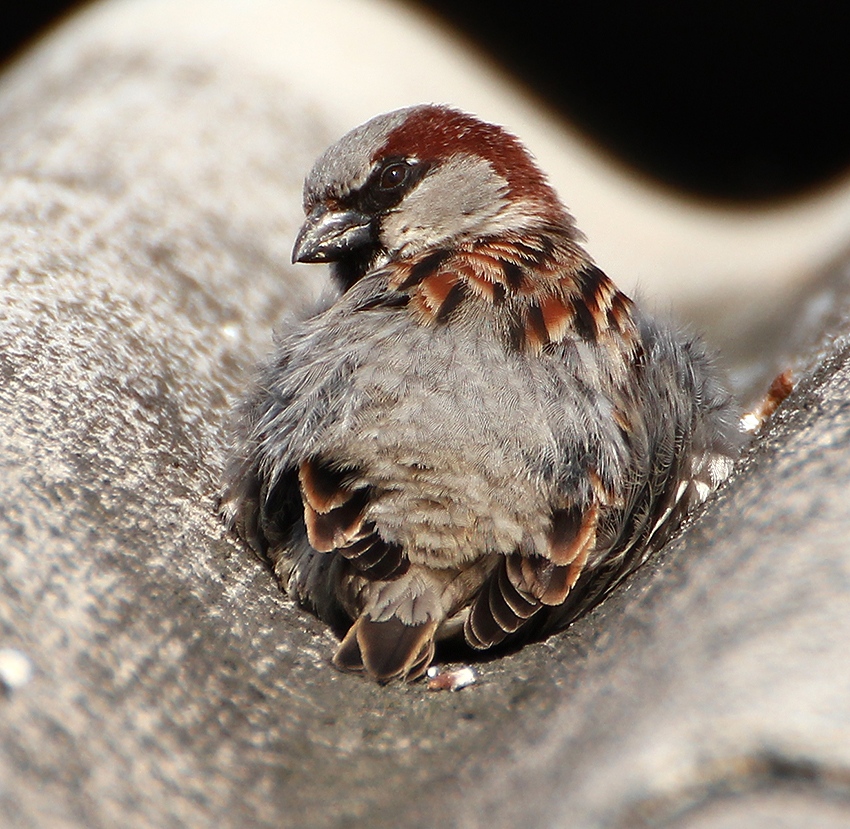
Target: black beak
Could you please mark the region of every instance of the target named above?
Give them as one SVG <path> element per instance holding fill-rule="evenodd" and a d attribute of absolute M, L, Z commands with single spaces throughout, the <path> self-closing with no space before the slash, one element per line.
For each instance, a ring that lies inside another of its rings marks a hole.
<path fill-rule="evenodd" d="M 292 255 L 292 263 L 310 263 L 338 261 L 353 251 L 374 243 L 373 233 L 371 225 L 371 217 L 354 210 L 330 210 L 325 205 L 319 204 L 311 211 L 300 230 L 296 239 Z"/>

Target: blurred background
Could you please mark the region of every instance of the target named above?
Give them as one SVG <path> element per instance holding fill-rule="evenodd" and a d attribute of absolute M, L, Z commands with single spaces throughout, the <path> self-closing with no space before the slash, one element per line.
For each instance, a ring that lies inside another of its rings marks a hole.
<path fill-rule="evenodd" d="M 832 180 L 850 167 L 850 48 L 850 5 L 836 0 L 816 0 L 805 3 L 777 3 L 766 0 L 702 0 L 636 3 L 620 0 L 557 4 L 528 0 L 520 4 L 484 5 L 470 0 L 426 0 L 410 4 L 446 22 L 531 89 L 554 110 L 568 117 L 580 132 L 626 164 L 670 188 L 728 204 L 762 203 L 796 197 Z M 28 3 L 6 4 L 0 35 L 0 54 L 6 60 L 78 4 L 60 0 L 32 0 Z"/>

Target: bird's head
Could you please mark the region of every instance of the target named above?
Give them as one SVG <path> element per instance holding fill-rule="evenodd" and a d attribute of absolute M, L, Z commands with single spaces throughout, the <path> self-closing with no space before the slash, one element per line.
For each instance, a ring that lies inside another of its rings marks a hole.
<path fill-rule="evenodd" d="M 431 250 L 451 249 L 480 240 L 549 226 L 572 232 L 572 220 L 524 146 L 503 128 L 483 122 L 458 110 L 438 105 L 420 105 L 381 115 L 348 133 L 320 157 L 305 181 L 304 206 L 307 217 L 294 245 L 293 262 L 331 262 L 336 279 L 345 290 L 370 270 L 392 260 L 404 259 Z"/>

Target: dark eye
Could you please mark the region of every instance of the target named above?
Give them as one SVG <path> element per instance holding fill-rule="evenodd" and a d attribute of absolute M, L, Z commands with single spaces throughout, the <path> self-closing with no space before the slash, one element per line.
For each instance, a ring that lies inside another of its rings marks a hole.
<path fill-rule="evenodd" d="M 381 174 L 379 182 L 379 187 L 383 190 L 392 190 L 397 188 L 404 184 L 409 176 L 410 166 L 404 162 L 393 162 L 386 167 Z"/>

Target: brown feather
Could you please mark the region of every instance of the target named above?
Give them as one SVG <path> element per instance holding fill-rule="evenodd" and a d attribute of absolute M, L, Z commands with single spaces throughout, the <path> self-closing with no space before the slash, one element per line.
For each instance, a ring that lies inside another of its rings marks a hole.
<path fill-rule="evenodd" d="M 435 317 L 438 313 L 441 307 L 458 282 L 459 275 L 453 271 L 440 270 L 422 280 L 418 287 L 419 294 L 428 308 Z"/>
<path fill-rule="evenodd" d="M 593 468 L 588 468 L 587 474 L 594 497 L 599 505 L 622 508 L 624 503 L 622 494 L 615 491 L 611 481 L 604 481 L 599 473 Z M 597 512 L 595 520 L 598 528 L 599 518 L 599 506 L 596 506 Z M 618 410 L 614 409 L 614 416 L 615 421 L 619 427 L 620 423 L 617 419 Z"/>
<path fill-rule="evenodd" d="M 412 287 L 411 294 L 422 322 L 444 321 L 467 298 L 498 306 L 509 296 L 519 303 L 516 310 L 521 336 L 513 337 L 514 346 L 538 354 L 547 344 L 562 342 L 570 332 L 590 341 L 604 341 L 611 332 L 623 336 L 628 346 L 634 338 L 630 301 L 620 294 L 604 273 L 594 266 L 583 263 L 573 252 L 551 248 L 536 249 L 520 243 L 503 242 L 497 243 L 489 241 L 482 243 L 473 251 L 461 250 L 438 263 L 431 276 L 422 278 Z"/>
<path fill-rule="evenodd" d="M 334 666 L 341 670 L 349 672 L 364 672 L 364 666 L 358 642 L 356 636 L 355 624 L 349 630 L 338 647 L 332 660 Z"/>
<path fill-rule="evenodd" d="M 324 514 L 348 501 L 351 496 L 350 490 L 346 489 L 343 483 L 343 476 L 314 458 L 302 462 L 299 468 L 299 479 L 302 495 L 305 499 L 316 512 Z"/>
<path fill-rule="evenodd" d="M 466 282 L 458 280 L 451 289 L 436 313 L 436 320 L 443 323 L 461 303 L 467 293 Z"/>
<path fill-rule="evenodd" d="M 595 537 L 595 523 L 594 532 L 578 550 L 569 564 L 558 564 L 541 556 L 523 556 L 515 553 L 506 558 L 506 574 L 511 583 L 522 596 L 549 606 L 554 606 L 562 603 L 584 568 Z"/>
<path fill-rule="evenodd" d="M 487 592 L 488 605 L 493 618 L 505 632 L 512 633 L 519 629 L 529 617 L 535 613 L 539 605 L 523 600 L 504 573 L 504 562 L 500 562 L 499 568 L 489 577 L 489 588 Z M 506 597 L 505 593 L 510 593 L 513 602 L 509 603 Z M 523 612 L 518 613 L 513 609 L 518 606 Z"/>
<path fill-rule="evenodd" d="M 397 579 L 409 570 L 410 562 L 405 554 L 401 545 L 384 541 L 376 532 L 372 531 L 366 535 L 339 549 L 339 553 L 352 562 L 358 572 L 372 580 L 380 581 Z"/>
<path fill-rule="evenodd" d="M 583 296 L 575 296 L 572 301 L 573 319 L 572 317 L 573 326 L 578 334 L 584 339 L 591 341 L 595 341 L 601 333 L 597 326 L 597 321 Z"/>
<path fill-rule="evenodd" d="M 541 603 L 548 606 L 556 606 L 562 604 L 581 574 L 588 558 L 592 544 L 586 544 L 581 549 L 575 559 L 567 566 L 557 566 L 541 568 L 541 574 L 545 573 L 546 577 L 545 587 L 538 597 Z"/>
<path fill-rule="evenodd" d="M 434 636 L 438 622 L 432 621 L 417 625 L 406 625 L 393 615 L 385 621 L 377 622 L 365 616 L 360 616 L 354 623 L 344 638 L 333 659 L 335 667 L 349 671 L 366 671 L 379 682 L 386 682 L 395 678 L 415 679 L 422 675 L 433 657 L 434 649 Z"/>
<path fill-rule="evenodd" d="M 511 556 L 504 556 L 476 596 L 464 626 L 464 634 L 469 645 L 477 649 L 486 649 L 503 641 L 507 635 L 517 632 L 542 606 L 542 602 L 520 591 L 512 582 L 507 573 L 508 560 L 522 558 L 518 553 Z"/>
<path fill-rule="evenodd" d="M 412 261 L 399 263 L 396 267 L 395 272 L 390 280 L 390 286 L 398 290 L 407 290 L 419 284 L 425 279 L 431 276 L 438 271 L 442 262 L 450 257 L 450 252 L 445 250 L 437 250 Z"/>
<path fill-rule="evenodd" d="M 568 570 L 568 590 L 573 587 L 584 570 L 586 564 L 589 557 L 590 552 L 593 548 L 593 543 L 587 543 L 570 564 Z"/>
<path fill-rule="evenodd" d="M 572 319 L 572 311 L 560 296 L 550 295 L 542 299 L 540 305 L 544 323 L 547 333 L 550 342 L 558 342 L 562 340 L 569 329 L 569 325 Z"/>
<path fill-rule="evenodd" d="M 359 535 L 362 526 L 364 513 L 369 499 L 368 489 L 360 489 L 349 493 L 349 501 L 325 513 L 317 512 L 305 497 L 304 504 L 304 518 L 309 542 L 314 549 L 320 552 L 328 552 L 346 546 Z"/>
<path fill-rule="evenodd" d="M 462 276 L 469 287 L 472 295 L 485 300 L 494 305 L 497 304 L 496 293 L 497 295 L 497 284 L 489 279 L 469 269 L 462 272 Z"/>
<path fill-rule="evenodd" d="M 434 659 L 435 651 L 435 644 L 432 637 L 427 647 L 421 650 L 419 659 L 412 663 L 408 669 L 404 677 L 406 681 L 411 682 L 416 680 L 424 675 Z"/>
<path fill-rule="evenodd" d="M 630 313 L 631 304 L 600 269 L 590 263 L 569 243 L 559 245 L 546 236 L 532 239 L 490 239 L 477 242 L 474 248 L 461 248 L 451 252 L 429 253 L 395 265 L 389 279 L 390 288 L 408 293 L 419 321 L 426 324 L 447 321 L 458 306 L 469 300 L 498 306 L 511 296 L 516 303 L 515 321 L 519 336 L 512 336 L 513 346 L 539 353 L 547 344 L 561 342 L 571 331 L 587 340 L 602 341 L 612 332 L 617 332 L 630 343 L 634 336 Z"/>
<path fill-rule="evenodd" d="M 522 619 L 529 619 L 539 608 L 539 603 L 529 595 L 522 592 L 516 587 L 510 579 L 507 572 L 507 562 L 509 557 L 505 557 L 496 571 L 500 593 L 514 615 Z"/>
<path fill-rule="evenodd" d="M 506 631 L 499 623 L 492 612 L 489 603 L 489 586 L 492 582 L 488 579 L 479 592 L 471 608 L 464 625 L 465 638 L 470 645 L 477 649 L 486 649 L 502 641 L 506 635 Z"/>
<path fill-rule="evenodd" d="M 633 303 L 623 294 L 616 290 L 610 301 L 606 316 L 607 326 L 614 329 L 624 336 L 631 333 L 632 321 L 632 313 Z"/>
<path fill-rule="evenodd" d="M 540 567 L 538 598 L 541 603 L 548 606 L 558 606 L 565 600 L 571 586 L 569 579 L 570 566 L 546 565 Z"/>
<path fill-rule="evenodd" d="M 533 600 L 532 582 L 527 579 L 533 579 L 533 572 L 529 558 L 516 553 L 506 556 L 505 566 L 507 575 L 510 581 L 521 595 L 526 596 Z"/>
<path fill-rule="evenodd" d="M 595 536 L 597 522 L 599 515 L 599 505 L 593 502 L 583 513 L 576 507 L 569 507 L 554 512 L 549 536 L 549 557 L 555 564 L 562 565 L 569 564 L 579 556 L 582 550 L 591 544 Z"/>
<path fill-rule="evenodd" d="M 546 327 L 543 314 L 539 305 L 533 302 L 528 305 L 525 311 L 524 319 L 526 344 L 534 351 L 540 351 L 545 344 L 549 341 L 548 331 Z"/>

